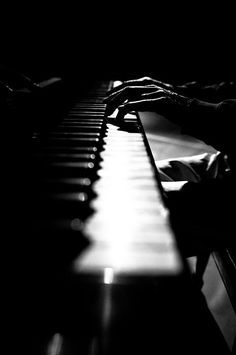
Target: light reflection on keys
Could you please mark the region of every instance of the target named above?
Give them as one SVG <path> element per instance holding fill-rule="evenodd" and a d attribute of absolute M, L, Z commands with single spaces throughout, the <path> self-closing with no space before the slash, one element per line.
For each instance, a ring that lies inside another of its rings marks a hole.
<path fill-rule="evenodd" d="M 100 154 L 102 159 L 98 173 L 99 179 L 93 183 L 93 189 L 98 197 L 91 202 L 91 206 L 96 212 L 90 216 L 86 224 L 85 233 L 93 243 L 91 247 L 79 258 L 74 261 L 74 271 L 81 273 L 98 273 L 108 269 L 113 269 L 113 283 L 122 275 L 148 275 L 177 274 L 182 272 L 182 263 L 176 249 L 175 239 L 170 228 L 168 212 L 165 207 L 155 178 L 155 172 L 148 155 L 143 137 L 138 125 L 138 121 L 135 115 L 127 114 L 124 119 L 124 123 L 132 124 L 132 130 L 128 131 L 111 124 L 107 124 L 107 132 L 104 138 L 104 149 Z M 116 111 L 111 117 L 116 117 Z"/>

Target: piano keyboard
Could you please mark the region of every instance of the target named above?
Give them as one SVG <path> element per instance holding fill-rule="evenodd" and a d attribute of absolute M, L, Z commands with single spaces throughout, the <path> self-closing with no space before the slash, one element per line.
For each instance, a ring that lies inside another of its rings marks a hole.
<path fill-rule="evenodd" d="M 175 238 L 169 222 L 169 213 L 163 202 L 161 188 L 154 162 L 141 122 L 138 115 L 126 115 L 122 126 L 116 126 L 104 117 L 105 107 L 103 100 L 110 83 L 101 83 L 76 101 L 72 107 L 57 126 L 48 133 L 35 132 L 33 136 L 32 173 L 32 234 L 33 256 L 31 264 L 30 295 L 33 304 L 32 313 L 32 354 L 107 355 L 171 354 L 175 353 L 189 354 L 190 347 L 193 354 L 205 352 L 211 353 L 212 345 L 217 338 L 214 332 L 209 332 L 209 317 L 205 313 L 205 307 L 192 287 L 190 275 L 176 245 Z"/>
<path fill-rule="evenodd" d="M 35 215 L 35 229 L 71 232 L 77 233 L 79 239 L 81 234 L 88 240 L 89 246 L 73 260 L 73 271 L 77 274 L 89 274 L 96 275 L 103 279 L 108 269 L 116 280 L 122 279 L 122 275 L 127 277 L 138 275 L 153 276 L 165 274 L 174 275 L 182 272 L 182 266 L 181 259 L 178 254 L 168 217 L 168 212 L 164 205 L 157 179 L 156 172 L 146 137 L 137 115 L 127 114 L 121 127 L 108 123 L 104 116 L 105 106 L 103 99 L 108 88 L 108 83 L 103 83 L 73 105 L 62 121 L 46 137 L 34 135 L 33 139 L 34 143 L 33 165 L 38 194 Z"/>

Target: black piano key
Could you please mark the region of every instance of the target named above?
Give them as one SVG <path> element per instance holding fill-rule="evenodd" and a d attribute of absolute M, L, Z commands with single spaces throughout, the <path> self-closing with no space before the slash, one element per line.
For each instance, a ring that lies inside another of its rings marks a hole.
<path fill-rule="evenodd" d="M 86 189 L 86 187 L 90 188 L 92 184 L 92 180 L 88 178 L 84 177 L 85 178 L 65 178 L 61 179 L 57 178 L 47 178 L 41 182 L 51 185 L 58 184 L 66 185 L 70 186 L 70 185 L 77 189 L 80 188 L 78 189 L 85 187 Z"/>
<path fill-rule="evenodd" d="M 106 106 L 106 104 L 102 103 L 94 103 L 91 101 L 88 102 L 87 100 L 81 100 L 81 102 L 74 105 L 73 108 L 87 107 L 89 108 L 93 107 L 92 108 L 98 107 L 96 108 L 105 108 Z"/>
<path fill-rule="evenodd" d="M 66 126 L 64 127 L 72 125 L 75 126 L 84 126 L 82 125 L 89 126 L 93 126 L 93 125 L 97 126 L 101 126 L 101 127 L 106 125 L 106 124 L 103 119 L 99 119 L 81 120 L 66 120 L 66 119 L 57 127 Z"/>
<path fill-rule="evenodd" d="M 53 162 L 48 164 L 54 168 L 65 169 L 63 168 L 70 169 L 74 169 L 84 170 L 88 171 L 94 168 L 95 164 L 93 162 L 87 161 L 84 162 L 80 161 L 68 161 L 64 162 Z"/>
<path fill-rule="evenodd" d="M 74 233 L 74 235 L 78 237 L 76 238 L 82 238 L 86 236 L 83 233 L 85 223 L 84 220 L 75 216 L 75 217 L 62 218 L 40 219 L 34 219 L 34 220 L 33 224 L 36 231 L 51 231 L 57 235 L 60 235 L 65 237 L 65 242 L 70 235 L 70 234 Z"/>
<path fill-rule="evenodd" d="M 35 175 L 36 174 L 40 177 L 44 176 L 55 177 L 87 177 L 93 179 L 95 179 L 97 175 L 97 168 L 95 163 L 89 162 L 76 162 L 72 161 L 70 162 L 66 161 L 68 162 L 44 162 L 41 164 L 36 165 L 35 163 L 33 167 Z"/>
<path fill-rule="evenodd" d="M 82 111 L 79 111 L 75 112 L 71 112 L 66 115 L 66 117 L 79 117 L 90 118 L 95 117 L 104 119 L 102 118 L 104 118 L 104 114 L 100 112 L 94 112 Z"/>
<path fill-rule="evenodd" d="M 85 111 L 90 112 L 96 111 L 99 112 L 104 112 L 105 108 L 106 107 L 101 107 L 100 105 L 100 107 L 93 105 L 84 105 L 86 104 L 82 105 L 75 106 L 72 108 L 71 108 L 69 112 Z"/>
<path fill-rule="evenodd" d="M 46 153 L 44 154 L 58 153 L 71 154 L 86 153 L 97 154 L 98 152 L 98 147 L 96 146 L 72 146 L 54 145 L 47 145 L 41 148 L 41 152 Z"/>
<path fill-rule="evenodd" d="M 76 132 L 72 131 L 72 132 L 61 131 L 57 132 L 58 131 L 53 131 L 50 135 L 49 137 L 64 137 L 69 139 L 72 138 L 88 137 L 88 138 L 92 137 L 93 138 L 98 138 L 100 137 L 100 133 L 96 132 L 90 132 L 88 131 L 84 132 L 80 132 L 82 131 Z"/>
<path fill-rule="evenodd" d="M 100 132 L 102 131 L 103 125 L 101 124 L 94 125 L 76 124 L 62 124 L 57 127 L 56 132 L 94 132 Z"/>
<path fill-rule="evenodd" d="M 40 219 L 39 217 L 32 220 L 32 225 L 31 229 L 34 237 L 33 248 L 34 267 L 38 268 L 41 276 L 43 271 L 45 272 L 44 276 L 48 275 L 53 269 L 58 271 L 68 267 L 77 256 L 86 248 L 90 245 L 90 240 L 83 232 L 83 220 L 76 217 L 77 216 L 65 217 L 61 216 L 58 218 L 51 216 L 51 218 L 44 218 Z M 42 306 L 42 299 L 39 300 L 41 306 L 36 308 L 40 310 L 40 317 L 43 312 L 42 320 L 43 324 L 43 329 L 47 328 L 48 324 L 45 323 L 45 315 L 47 320 L 50 319 L 54 325 L 54 319 L 51 318 L 52 308 L 44 310 Z M 35 352 L 38 354 L 46 354 L 46 352 Z M 38 350 L 38 343 L 34 350 Z M 40 318 L 36 318 L 38 323 Z M 50 354 L 54 353 L 54 349 L 50 353 Z M 49 292 L 48 286 L 46 291 Z"/>
<path fill-rule="evenodd" d="M 86 203 L 89 199 L 89 194 L 85 191 L 75 191 L 73 192 L 54 192 L 46 193 L 45 195 L 41 194 L 41 198 L 44 199 L 46 200 L 44 201 L 55 201 L 56 203 L 60 203 L 60 202 L 64 203 L 64 202 L 69 204 L 71 203 L 78 204 L 78 205 Z"/>
<path fill-rule="evenodd" d="M 95 196 L 96 194 L 92 188 L 92 180 L 86 177 L 82 178 L 48 178 L 42 179 L 42 190 L 45 191 L 54 193 L 57 192 L 83 192 L 87 194 L 89 196 Z"/>
<path fill-rule="evenodd" d="M 40 196 L 37 196 L 37 205 L 35 205 L 31 212 L 33 216 L 33 219 L 45 220 L 50 219 L 54 220 L 54 219 L 63 217 L 64 218 L 74 218 L 79 217 L 84 220 L 95 210 L 89 205 L 90 198 L 83 192 L 74 193 L 74 196 L 64 193 L 52 194 L 41 193 Z"/>
<path fill-rule="evenodd" d="M 60 161 L 52 160 L 48 159 L 50 160 L 40 160 L 42 161 L 37 160 L 34 164 L 33 162 L 33 166 L 37 168 L 39 163 L 41 163 L 41 166 L 45 168 L 58 169 L 58 170 L 63 169 L 72 169 L 70 170 L 75 169 L 79 172 L 86 171 L 89 173 L 90 170 L 94 169 L 95 165 L 94 162 L 88 161 L 76 161 L 72 160 Z"/>
<path fill-rule="evenodd" d="M 76 147 L 83 146 L 99 146 L 101 143 L 99 138 L 94 137 L 90 138 L 86 137 L 82 137 L 76 138 L 78 137 L 71 137 L 69 140 L 68 137 L 51 137 L 49 143 L 48 141 L 48 145 L 54 145 L 63 144 L 67 146 L 78 146 Z"/>
<path fill-rule="evenodd" d="M 73 118 L 68 118 L 68 117 L 63 120 L 62 124 L 77 124 L 94 125 L 98 124 L 105 125 L 106 123 L 104 119 L 103 118 L 99 118 L 93 117 L 95 118 L 81 117 L 74 117 L 73 115 Z"/>
<path fill-rule="evenodd" d="M 63 153 L 51 152 L 47 152 L 47 154 L 41 152 L 37 154 L 34 154 L 34 158 L 46 161 L 62 162 L 65 161 L 65 162 L 70 161 L 78 162 L 79 161 L 95 161 L 96 157 L 96 155 L 95 154 L 81 153 L 75 153 L 77 152 L 71 153 Z"/>

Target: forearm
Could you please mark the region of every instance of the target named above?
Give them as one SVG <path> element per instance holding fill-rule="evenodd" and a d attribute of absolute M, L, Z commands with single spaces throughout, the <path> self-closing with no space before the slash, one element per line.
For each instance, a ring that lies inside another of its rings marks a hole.
<path fill-rule="evenodd" d="M 227 100 L 217 103 L 212 103 L 194 99 L 187 101 L 187 104 L 183 111 L 183 115 L 178 115 L 179 119 L 179 123 L 182 129 L 182 133 L 192 135 L 208 144 L 213 146 L 217 149 L 222 151 L 228 153 L 231 148 L 232 142 L 233 141 L 234 123 L 236 112 L 236 100 Z"/>
<path fill-rule="evenodd" d="M 212 102 L 218 102 L 228 98 L 232 98 L 236 97 L 236 82 L 232 80 L 233 81 L 224 81 L 213 84 L 204 84 L 204 85 L 200 83 L 195 81 L 176 86 L 176 89 L 180 94 L 188 96 L 193 98 L 197 98 L 201 100 L 204 100 Z"/>

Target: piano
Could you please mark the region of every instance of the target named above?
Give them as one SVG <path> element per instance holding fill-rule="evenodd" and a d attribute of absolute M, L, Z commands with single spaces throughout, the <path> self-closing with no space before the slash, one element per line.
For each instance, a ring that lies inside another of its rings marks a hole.
<path fill-rule="evenodd" d="M 58 122 L 52 118 L 53 124 L 46 129 L 34 129 L 32 133 L 31 150 L 31 212 L 32 228 L 31 233 L 32 263 L 30 267 L 33 276 L 30 282 L 30 298 L 31 322 L 29 327 L 31 354 L 63 355 L 86 354 L 118 355 L 123 354 L 187 354 L 212 353 L 217 349 L 223 354 L 225 350 L 200 292 L 197 288 L 177 242 L 162 188 L 149 144 L 138 113 L 128 114 L 120 126 L 105 117 L 105 106 L 103 99 L 107 91 L 114 83 L 110 81 L 98 81 L 82 89 L 74 90 L 72 99 Z"/>

